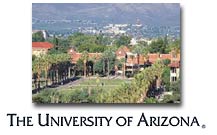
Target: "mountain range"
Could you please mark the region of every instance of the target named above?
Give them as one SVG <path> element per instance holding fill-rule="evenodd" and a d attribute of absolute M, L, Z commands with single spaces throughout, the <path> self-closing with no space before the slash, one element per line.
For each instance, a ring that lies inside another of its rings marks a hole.
<path fill-rule="evenodd" d="M 90 20 L 99 23 L 103 22 L 104 23 L 128 23 L 135 24 L 138 18 L 142 24 L 153 25 L 160 25 L 175 26 L 180 25 L 180 14 L 181 10 L 179 4 L 161 3 L 140 3 L 136 4 L 128 3 L 114 3 L 116 4 L 108 3 L 96 3 L 92 4 L 88 3 L 83 4 L 79 3 L 32 3 L 32 18 L 40 20 Z"/>

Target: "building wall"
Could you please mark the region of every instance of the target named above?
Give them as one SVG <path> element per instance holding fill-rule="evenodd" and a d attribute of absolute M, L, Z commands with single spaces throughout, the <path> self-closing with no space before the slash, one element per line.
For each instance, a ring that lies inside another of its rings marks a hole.
<path fill-rule="evenodd" d="M 170 82 L 174 82 L 174 81 L 178 80 L 180 73 L 180 68 L 172 67 L 170 69 Z M 175 73 L 174 71 L 175 69 Z"/>
<path fill-rule="evenodd" d="M 32 55 L 39 56 L 47 53 L 48 51 L 48 49 L 42 48 L 32 48 Z"/>

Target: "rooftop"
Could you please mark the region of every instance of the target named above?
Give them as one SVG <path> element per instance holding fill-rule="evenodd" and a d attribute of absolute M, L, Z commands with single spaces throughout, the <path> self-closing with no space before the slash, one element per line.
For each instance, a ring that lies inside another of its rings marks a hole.
<path fill-rule="evenodd" d="M 52 44 L 48 42 L 32 42 L 32 48 L 42 48 L 49 49 L 53 47 L 53 44 Z"/>

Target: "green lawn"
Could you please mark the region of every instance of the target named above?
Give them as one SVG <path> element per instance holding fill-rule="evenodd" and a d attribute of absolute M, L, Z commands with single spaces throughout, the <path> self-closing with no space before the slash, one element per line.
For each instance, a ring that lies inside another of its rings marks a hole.
<path fill-rule="evenodd" d="M 125 82 L 129 82 L 129 80 L 117 79 L 87 79 L 85 80 L 79 84 L 82 85 L 98 85 L 96 84 L 101 85 L 102 85 L 103 82 L 103 85 L 120 85 Z"/>
<path fill-rule="evenodd" d="M 118 79 L 86 79 L 82 81 L 78 84 L 69 86 L 69 87 L 64 89 L 64 88 L 60 90 L 63 91 L 70 90 L 81 89 L 79 90 L 91 88 L 92 89 L 102 89 L 106 90 L 113 89 L 119 87 L 123 84 L 125 83 L 129 83 L 131 82 L 130 80 Z"/>

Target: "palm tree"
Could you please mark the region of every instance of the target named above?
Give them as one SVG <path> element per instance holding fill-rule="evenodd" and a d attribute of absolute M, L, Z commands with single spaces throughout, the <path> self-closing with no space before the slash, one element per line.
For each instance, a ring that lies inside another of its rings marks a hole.
<path fill-rule="evenodd" d="M 144 46 L 141 45 L 137 45 L 133 48 L 132 52 L 136 54 L 137 56 L 137 65 L 139 66 L 140 55 L 144 53 Z"/>
<path fill-rule="evenodd" d="M 146 47 L 143 49 L 143 53 L 142 53 L 144 57 L 144 62 L 146 59 L 146 63 L 149 59 L 149 54 L 148 56 L 149 52 L 149 51 L 148 47 Z"/>
<path fill-rule="evenodd" d="M 93 62 L 92 71 L 93 69 L 93 74 L 92 75 L 96 74 L 95 73 L 95 69 L 94 66 L 95 68 L 94 64 L 95 65 L 97 61 L 97 55 L 95 55 L 89 60 Z"/>
<path fill-rule="evenodd" d="M 105 62 L 106 60 L 107 64 L 107 76 L 109 79 L 110 67 L 111 61 L 115 59 L 115 55 L 114 50 L 113 50 L 110 48 L 109 48 L 105 51 L 104 51 L 102 56 Z"/>
<path fill-rule="evenodd" d="M 134 59 L 134 55 L 130 55 L 130 59 L 132 60 L 131 65 L 132 63 L 132 75 L 134 72 L 133 73 L 134 70 L 134 64 L 133 63 Z"/>
<path fill-rule="evenodd" d="M 161 62 L 163 61 L 158 61 L 154 63 L 151 67 L 147 68 L 144 70 L 143 70 L 141 74 L 137 75 L 135 79 L 136 83 L 135 87 L 137 87 L 137 91 L 139 88 L 139 92 L 138 92 L 140 96 L 138 100 L 137 101 L 138 103 L 142 103 L 146 97 L 147 92 L 151 85 L 157 81 L 161 82 L 162 75 L 164 70 L 165 65 Z"/>
<path fill-rule="evenodd" d="M 32 64 L 32 70 L 34 74 L 35 72 L 36 76 L 36 82 L 35 80 L 36 84 L 36 89 L 40 89 L 40 78 L 43 67 L 43 65 L 42 60 L 40 55 L 39 57 L 35 58 L 35 59 Z"/>
<path fill-rule="evenodd" d="M 49 69 L 50 69 L 52 64 L 51 61 L 52 63 L 51 59 L 51 55 L 45 55 L 42 57 L 44 65 L 45 76 L 46 88 L 48 85 L 48 78 L 49 80 L 48 75 Z"/>
<path fill-rule="evenodd" d="M 84 70 L 84 77 L 86 77 L 87 67 L 86 63 L 87 63 L 89 56 L 87 51 L 84 51 L 82 54 L 81 59 L 83 60 Z"/>
<path fill-rule="evenodd" d="M 122 58 L 120 61 L 122 66 L 123 74 L 123 78 L 125 78 L 125 72 L 126 68 L 125 70 L 126 66 L 126 58 Z"/>
<path fill-rule="evenodd" d="M 58 83 L 59 81 L 59 69 L 58 71 L 59 67 L 60 58 L 58 54 L 57 55 L 53 55 L 53 63 L 55 66 L 55 72 L 54 70 L 55 74 L 55 83 Z"/>

